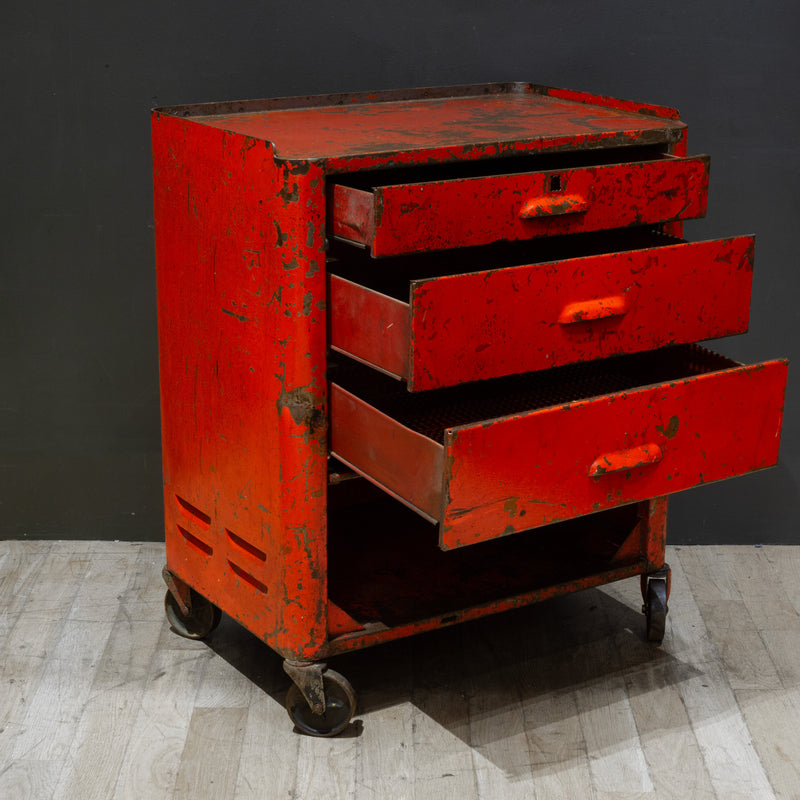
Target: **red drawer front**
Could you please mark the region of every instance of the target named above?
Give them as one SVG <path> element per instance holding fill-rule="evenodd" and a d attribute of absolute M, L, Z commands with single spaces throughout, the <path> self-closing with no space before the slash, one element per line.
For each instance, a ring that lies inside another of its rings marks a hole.
<path fill-rule="evenodd" d="M 673 492 L 773 465 L 777 461 L 787 369 L 785 360 L 745 367 L 695 347 L 670 348 L 671 353 L 627 357 L 639 360 L 646 385 L 447 428 L 440 442 L 414 431 L 335 384 L 331 390 L 331 450 L 338 457 L 440 525 L 440 546 L 449 549 Z M 646 359 L 667 359 L 670 379 L 654 384 Z M 602 381 L 591 379 L 589 391 L 602 390 Z M 558 392 L 569 393 L 568 382 Z"/>
<path fill-rule="evenodd" d="M 659 160 L 567 169 L 374 187 L 371 191 L 335 184 L 332 188 L 329 227 L 330 234 L 371 248 L 372 255 L 378 257 L 509 241 L 694 218 L 705 215 L 707 195 L 709 161 L 707 156 L 684 158 L 666 156 Z"/>
<path fill-rule="evenodd" d="M 411 392 L 426 390 L 660 347 L 672 343 L 687 343 L 744 332 L 748 325 L 753 262 L 753 237 L 680 244 L 413 281 L 408 304 L 332 274 L 330 281 L 330 346 L 404 380 Z"/>

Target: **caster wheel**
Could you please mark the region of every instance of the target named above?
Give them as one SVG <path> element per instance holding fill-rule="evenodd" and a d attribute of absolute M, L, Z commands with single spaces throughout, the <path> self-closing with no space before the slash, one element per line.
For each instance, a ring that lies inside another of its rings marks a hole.
<path fill-rule="evenodd" d="M 326 710 L 321 714 L 314 714 L 297 686 L 292 684 L 286 698 L 286 708 L 290 718 L 299 730 L 309 735 L 320 737 L 328 737 L 335 736 L 346 728 L 355 712 L 356 704 L 356 695 L 349 681 L 340 674 L 332 670 L 326 670 L 323 674 L 323 682 L 326 701 Z"/>
<path fill-rule="evenodd" d="M 191 594 L 191 611 L 189 615 L 184 615 L 172 593 L 168 590 L 165 597 L 165 612 L 167 618 L 174 631 L 185 638 L 194 639 L 202 639 L 214 630 L 220 622 L 221 616 L 221 610 L 204 597 L 192 589 Z"/>
<path fill-rule="evenodd" d="M 668 612 L 667 601 L 667 581 L 663 578 L 650 578 L 648 585 L 645 606 L 647 641 L 659 644 L 664 640 L 666 617 Z"/>

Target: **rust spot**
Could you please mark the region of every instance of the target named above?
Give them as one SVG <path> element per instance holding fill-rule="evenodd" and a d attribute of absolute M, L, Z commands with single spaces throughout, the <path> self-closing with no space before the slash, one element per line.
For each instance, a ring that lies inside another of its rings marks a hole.
<path fill-rule="evenodd" d="M 673 415 L 670 419 L 666 427 L 661 425 L 656 425 L 656 430 L 667 438 L 672 439 L 677 433 L 679 426 L 679 418 L 677 415 Z"/>
<path fill-rule="evenodd" d="M 508 498 L 504 504 L 504 511 L 512 517 L 516 516 L 518 512 L 517 507 L 518 498 Z"/>
<path fill-rule="evenodd" d="M 273 218 L 273 222 L 275 227 L 277 236 L 276 241 L 276 247 L 282 247 L 286 242 L 288 238 L 288 235 L 284 234 L 281 229 L 277 218 Z"/>
<path fill-rule="evenodd" d="M 319 270 L 319 266 L 317 262 L 313 259 L 308 261 L 309 265 L 305 276 L 307 279 L 313 277 Z"/>
<path fill-rule="evenodd" d="M 292 257 L 290 260 L 283 263 L 283 268 L 287 271 L 291 271 L 300 267 L 300 265 L 296 257 Z"/>
<path fill-rule="evenodd" d="M 288 173 L 300 176 L 308 173 L 313 165 L 313 161 L 291 161 L 275 157 L 275 162 L 276 166 Z M 269 146 L 269 142 L 265 143 Z"/>
<path fill-rule="evenodd" d="M 424 204 L 411 201 L 407 203 L 401 203 L 399 209 L 400 215 L 404 215 L 410 213 L 422 210 L 424 211 L 426 207 Z"/>
<path fill-rule="evenodd" d="M 315 397 L 305 389 L 300 386 L 287 392 L 283 390 L 276 403 L 279 414 L 283 408 L 287 408 L 295 424 L 306 426 L 310 435 L 323 431 L 325 427 L 325 416 L 315 403 Z"/>
<path fill-rule="evenodd" d="M 287 181 L 283 188 L 276 194 L 286 203 L 293 203 L 298 201 L 299 197 L 299 187 L 297 183 L 293 183 L 290 190 Z"/>

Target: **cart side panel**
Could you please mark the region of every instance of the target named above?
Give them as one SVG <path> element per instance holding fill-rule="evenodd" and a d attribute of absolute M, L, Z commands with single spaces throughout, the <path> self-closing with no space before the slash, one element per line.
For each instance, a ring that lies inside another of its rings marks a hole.
<path fill-rule="evenodd" d="M 296 656 L 319 649 L 325 634 L 325 510 L 326 496 L 325 282 L 323 265 L 324 183 L 316 167 L 275 164 L 269 145 L 194 122 L 155 113 L 153 119 L 154 176 L 165 510 L 168 567 L 273 647 Z"/>

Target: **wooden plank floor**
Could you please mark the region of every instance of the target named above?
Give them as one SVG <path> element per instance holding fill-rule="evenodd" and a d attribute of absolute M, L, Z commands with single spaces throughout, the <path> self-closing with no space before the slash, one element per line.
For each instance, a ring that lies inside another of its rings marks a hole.
<path fill-rule="evenodd" d="M 0 543 L 0 798 L 78 799 L 237 798 L 292 800 L 339 798 L 502 800 L 509 798 L 748 798 L 800 798 L 800 547 L 685 547 L 669 549 L 674 584 L 664 646 L 645 644 L 637 580 L 626 581 L 473 623 L 340 657 L 334 664 L 360 691 L 360 711 L 346 734 L 329 741 L 296 735 L 282 707 L 288 682 L 278 657 L 226 617 L 207 643 L 187 641 L 171 632 L 163 616 L 163 544 L 10 541 Z"/>

